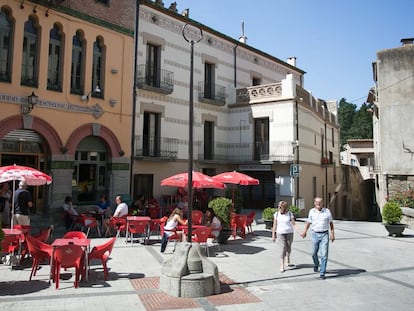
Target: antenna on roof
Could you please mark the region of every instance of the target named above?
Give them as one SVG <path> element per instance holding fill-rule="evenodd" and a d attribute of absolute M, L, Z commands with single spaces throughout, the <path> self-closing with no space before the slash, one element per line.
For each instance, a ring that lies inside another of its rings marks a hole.
<path fill-rule="evenodd" d="M 239 41 L 245 44 L 247 43 L 247 38 L 244 33 L 244 22 L 242 19 L 241 24 L 241 36 L 239 37 Z"/>

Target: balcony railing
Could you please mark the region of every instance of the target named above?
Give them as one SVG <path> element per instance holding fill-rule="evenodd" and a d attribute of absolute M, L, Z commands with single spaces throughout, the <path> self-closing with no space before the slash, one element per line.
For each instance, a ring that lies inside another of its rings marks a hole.
<path fill-rule="evenodd" d="M 178 154 L 178 139 L 174 138 L 142 135 L 136 135 L 135 138 L 135 152 L 134 154 L 135 158 L 142 158 L 147 157 L 163 159 L 176 159 Z"/>
<path fill-rule="evenodd" d="M 205 81 L 200 81 L 198 87 L 198 98 L 200 102 L 205 102 L 211 104 L 223 106 L 221 105 L 225 105 L 226 97 L 226 90 L 224 86 L 217 85 L 211 84 Z"/>
<path fill-rule="evenodd" d="M 244 88 L 236 90 L 236 103 L 253 103 L 263 101 L 276 100 L 281 98 L 282 94 L 282 83 L 272 83 L 274 84 L 261 85 Z"/>
<path fill-rule="evenodd" d="M 158 69 L 153 66 L 145 64 L 137 65 L 137 86 L 140 88 L 158 92 L 166 94 L 170 94 L 173 92 L 174 80 L 174 73 L 163 69 Z"/>
<path fill-rule="evenodd" d="M 273 141 L 275 142 L 253 143 L 233 143 L 217 142 L 214 146 L 213 151 L 209 150 L 205 153 L 202 145 L 198 146 L 199 150 L 197 152 L 199 161 L 210 161 L 230 163 L 256 162 L 261 161 L 284 162 L 292 162 L 294 159 L 294 154 L 292 144 L 290 141 Z"/>

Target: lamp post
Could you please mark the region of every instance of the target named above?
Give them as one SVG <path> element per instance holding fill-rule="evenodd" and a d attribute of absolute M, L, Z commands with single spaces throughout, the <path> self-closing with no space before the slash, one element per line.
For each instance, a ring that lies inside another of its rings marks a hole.
<path fill-rule="evenodd" d="M 194 121 L 193 88 L 194 47 L 194 44 L 200 42 L 203 37 L 203 33 L 201 28 L 198 28 L 199 34 L 196 32 L 192 32 L 186 27 L 190 24 L 185 24 L 182 30 L 182 35 L 185 40 L 189 43 L 191 48 L 190 55 L 190 79 L 189 102 L 189 139 L 188 156 L 189 160 L 188 167 L 188 224 L 188 230 L 187 241 L 190 242 L 192 241 L 192 221 L 193 195 L 192 179 L 193 165 L 193 125 Z"/>

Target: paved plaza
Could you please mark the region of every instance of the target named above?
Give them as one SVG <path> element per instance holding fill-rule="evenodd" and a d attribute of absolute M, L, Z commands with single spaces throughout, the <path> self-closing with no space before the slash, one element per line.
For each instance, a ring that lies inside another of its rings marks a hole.
<path fill-rule="evenodd" d="M 158 289 L 162 261 L 167 256 L 171 256 L 173 242 L 168 245 L 165 255 L 160 253 L 159 237 L 153 233 L 149 245 L 136 243 L 132 246 L 122 237 L 117 240 L 108 264 L 110 271 L 108 282 L 103 280 L 102 266 L 96 262 L 92 263 L 88 282 L 82 282 L 77 290 L 73 286 L 72 268 L 62 272 L 59 291 L 48 282 L 49 266 L 43 265 L 33 280 L 29 281 L 31 267 L 29 260 L 13 270 L 8 265 L 0 264 L 0 305 L 2 310 L 26 311 L 45 310 L 143 310 L 147 311 L 166 310 L 247 310 L 348 310 L 412 310 L 414 303 L 414 231 L 406 229 L 403 237 L 390 237 L 380 222 L 335 221 L 336 242 L 330 244 L 327 278 L 322 281 L 312 269 L 310 232 L 305 240 L 295 233 L 291 259 L 295 266 L 289 268 L 283 273 L 279 272 L 279 248 L 271 239 L 271 232 L 265 229 L 263 224 L 254 224 L 254 235 L 247 235 L 245 240 L 231 238 L 218 254 L 210 258 L 219 268 L 222 294 L 200 298 L 173 298 Z M 92 245 L 102 244 L 107 238 L 93 238 Z M 298 222 L 299 227 L 303 228 L 304 222 Z M 210 255 L 218 248 L 211 248 Z"/>

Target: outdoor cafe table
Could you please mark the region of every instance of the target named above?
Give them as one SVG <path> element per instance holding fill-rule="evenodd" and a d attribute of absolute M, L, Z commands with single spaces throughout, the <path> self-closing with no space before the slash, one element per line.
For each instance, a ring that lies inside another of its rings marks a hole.
<path fill-rule="evenodd" d="M 80 246 L 85 249 L 84 250 L 84 258 L 85 256 L 84 264 L 86 273 L 85 278 L 87 282 L 88 280 L 88 274 L 89 270 L 88 255 L 89 253 L 91 240 L 89 239 L 79 239 L 77 238 L 65 239 L 61 238 L 63 239 L 56 239 L 52 244 L 53 249 L 52 250 L 52 254 L 50 266 L 51 268 L 49 279 L 49 283 L 53 274 L 52 266 L 53 268 L 54 253 L 55 249 L 61 246 L 71 245 L 71 244 Z"/>
<path fill-rule="evenodd" d="M 2 228 L 3 231 L 5 236 L 15 236 L 19 237 L 19 244 L 18 255 L 21 255 L 21 248 L 22 238 L 21 238 L 23 233 L 21 229 Z M 11 267 L 13 266 L 11 263 Z"/>
<path fill-rule="evenodd" d="M 150 228 L 151 218 L 148 216 L 127 216 L 126 232 L 125 236 L 125 241 L 127 241 L 129 237 L 129 230 L 128 232 L 129 227 L 129 223 L 132 221 L 142 221 L 146 222 L 145 239 L 147 241 L 149 240 L 150 234 Z M 145 240 L 144 243 L 145 245 Z"/>
<path fill-rule="evenodd" d="M 186 239 L 187 234 L 189 229 L 188 226 L 189 225 L 178 225 L 177 227 L 177 231 L 182 231 Z M 192 225 L 192 233 L 194 236 L 194 229 L 206 228 L 208 226 L 202 225 Z"/>

